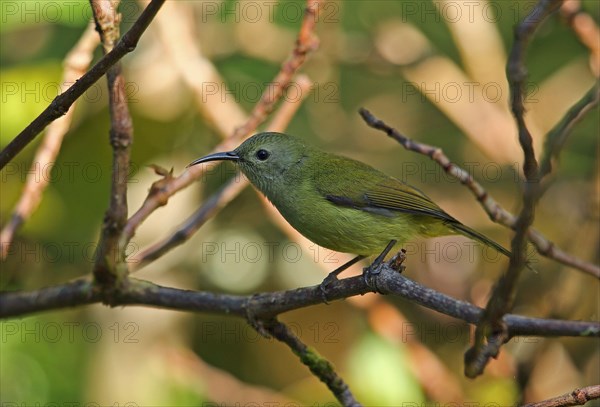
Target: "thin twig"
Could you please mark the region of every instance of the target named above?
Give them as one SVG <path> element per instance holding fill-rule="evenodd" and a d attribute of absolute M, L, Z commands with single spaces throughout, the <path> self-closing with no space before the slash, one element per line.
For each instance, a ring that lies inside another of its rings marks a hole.
<path fill-rule="evenodd" d="M 121 58 L 135 49 L 141 36 L 157 13 L 165 0 L 152 0 L 130 29 L 115 46 L 113 50 L 107 54 L 99 61 L 85 74 L 80 78 L 66 91 L 57 96 L 43 112 L 39 115 L 6 146 L 0 153 L 0 169 L 2 169 L 50 123 L 65 114 L 76 100 L 99 79 Z"/>
<path fill-rule="evenodd" d="M 174 66 L 187 86 L 194 94 L 197 107 L 207 123 L 213 126 L 223 138 L 232 134 L 236 127 L 247 120 L 246 113 L 234 98 L 224 96 L 228 91 L 226 83 L 210 60 L 202 54 L 201 45 L 197 43 L 198 34 L 195 29 L 195 24 L 199 19 L 192 9 L 194 3 L 173 1 L 166 3 L 156 20 L 160 42 L 166 53 L 166 57 Z"/>
<path fill-rule="evenodd" d="M 391 137 L 397 140 L 407 149 L 427 155 L 440 164 L 445 171 L 458 179 L 470 189 L 482 204 L 486 211 L 494 221 L 498 221 L 512 228 L 517 228 L 518 224 L 517 219 L 511 214 L 503 209 L 468 173 L 451 162 L 443 153 L 441 149 L 418 143 L 404 136 L 380 120 L 376 119 L 372 114 L 365 109 L 361 109 L 360 113 L 365 121 L 372 127 L 384 131 Z M 540 253 L 594 275 L 600 278 L 600 269 L 595 265 L 576 258 L 559 249 L 534 229 L 528 227 L 527 236 L 534 244 Z M 566 118 L 559 123 L 551 133 L 551 138 L 548 145 L 548 160 L 553 156 L 558 154 L 559 148 L 558 140 L 564 139 L 572 127 L 574 122 L 590 109 L 594 99 L 594 91 L 592 90 L 568 113 Z M 503 336 L 499 338 L 492 344 L 491 349 L 499 347 L 509 336 L 505 330 L 497 328 L 497 332 L 504 332 Z M 493 350 L 482 356 L 478 354 L 469 356 L 481 361 L 486 361 L 497 352 Z M 504 285 L 503 290 L 512 292 L 513 287 Z M 522 247 L 523 242 L 517 240 L 516 247 Z"/>
<path fill-rule="evenodd" d="M 322 0 L 307 0 L 307 4 L 302 24 L 291 56 L 283 65 L 273 81 L 268 84 L 267 88 L 263 93 L 260 100 L 253 111 L 248 121 L 243 125 L 237 128 L 232 136 L 233 139 L 238 140 L 243 139 L 256 129 L 266 118 L 289 85 L 294 75 L 303 64 L 308 54 L 318 48 L 319 42 L 314 32 L 318 17 L 319 10 L 322 5 Z"/>
<path fill-rule="evenodd" d="M 315 350 L 307 346 L 284 324 L 274 318 L 264 322 L 262 326 L 268 333 L 281 342 L 287 345 L 301 361 L 304 364 L 309 368 L 312 373 L 325 383 L 341 404 L 348 407 L 357 407 L 361 405 L 355 398 L 346 384 L 343 380 L 335 371 L 331 363 L 322 356 Z"/>
<path fill-rule="evenodd" d="M 247 122 L 243 125 L 237 128 L 231 136 L 224 140 L 215 148 L 213 152 L 230 150 L 234 148 L 263 122 L 274 107 L 283 94 L 284 90 L 288 87 L 297 71 L 305 61 L 308 53 L 316 49 L 318 42 L 313 32 L 317 19 L 320 4 L 319 0 L 308 0 L 305 14 L 296 43 L 291 56 L 282 66 L 275 78 L 264 91 L 260 100 L 255 106 Z M 165 205 L 171 196 L 189 185 L 200 177 L 210 165 L 188 167 L 180 176 L 164 181 L 160 188 L 153 189 L 142 205 L 131 217 L 127 223 L 124 237 L 128 241 L 132 238 L 140 224 L 158 208 Z"/>
<path fill-rule="evenodd" d="M 130 265 L 130 272 L 136 271 L 166 254 L 174 248 L 184 243 L 188 240 L 213 216 L 236 197 L 248 184 L 247 179 L 238 172 L 230 181 L 209 197 L 199 209 L 193 214 L 168 237 L 156 243 L 145 249 L 137 255 L 127 260 Z"/>
<path fill-rule="evenodd" d="M 534 221 L 535 208 L 543 192 L 540 183 L 542 176 L 535 154 L 532 138 L 525 124 L 524 113 L 524 84 L 527 74 L 524 61 L 528 44 L 534 33 L 544 20 L 560 7 L 562 0 L 539 0 L 533 10 L 515 29 L 515 40 L 508 60 L 507 77 L 511 91 L 511 108 L 518 127 L 519 141 L 524 154 L 524 162 L 523 167 L 525 178 L 522 209 L 515 223 L 515 234 L 511 242 L 511 253 L 507 270 L 499 279 L 493 289 L 482 318 L 476 327 L 474 344 L 465 354 L 465 375 L 472 378 L 480 375 L 491 358 L 496 358 L 502 345 L 509 340 L 508 330 L 503 321 L 503 316 L 512 310 L 516 296 L 515 291 L 521 273 L 526 263 L 526 233 Z M 550 158 L 560 150 L 551 139 L 547 145 L 549 149 L 546 156 L 549 170 Z"/>
<path fill-rule="evenodd" d="M 406 149 L 428 156 L 442 167 L 445 172 L 458 180 L 471 191 L 488 215 L 491 220 L 514 230 L 516 222 L 516 217 L 501 206 L 468 172 L 451 161 L 440 148 L 417 142 L 409 138 L 373 115 L 367 109 L 361 108 L 359 112 L 364 120 L 369 126 L 382 131 L 397 141 Z M 558 247 L 534 228 L 530 227 L 527 232 L 527 236 L 541 255 L 555 260 L 561 263 L 600 278 L 600 267 L 573 256 Z"/>
<path fill-rule="evenodd" d="M 505 274 L 501 275 L 493 290 L 482 317 L 476 328 L 474 344 L 465 354 L 465 376 L 472 378 L 482 374 L 485 367 L 491 358 L 496 358 L 502 345 L 510 339 L 509 331 L 503 320 L 503 316 L 513 308 L 514 304 L 516 287 L 521 271 L 526 263 L 526 231 L 533 222 L 535 207 L 539 197 L 539 181 L 526 182 L 523 199 L 524 203 L 523 208 L 518 217 L 515 226 L 516 233 L 511 242 L 511 250 L 508 268 Z M 538 171 L 536 162 L 535 173 Z M 537 180 L 538 175 L 532 175 Z M 523 151 L 527 151 L 526 146 Z"/>
<path fill-rule="evenodd" d="M 552 168 L 552 160 L 557 160 L 561 150 L 572 131 L 574 126 L 592 109 L 598 105 L 600 97 L 600 86 L 596 84 L 574 105 L 573 105 L 561 120 L 547 135 L 544 147 L 544 152 L 540 161 L 540 180 L 551 172 Z"/>
<path fill-rule="evenodd" d="M 595 385 L 573 390 L 575 391 L 550 399 L 538 402 L 523 405 L 523 407 L 562 407 L 582 405 L 586 404 L 588 401 L 600 398 L 600 385 Z"/>
<path fill-rule="evenodd" d="M 21 195 L 9 220 L 0 233 L 0 258 L 5 260 L 15 234 L 20 227 L 38 207 L 43 193 L 49 182 L 50 177 L 38 177 L 40 169 L 50 171 L 54 165 L 57 156 L 60 150 L 63 138 L 70 128 L 75 106 L 75 101 L 65 115 L 50 124 L 32 162 L 32 166 Z M 66 92 L 68 84 L 74 83 L 88 69 L 93 57 L 93 52 L 99 42 L 99 38 L 94 29 L 94 24 L 90 23 L 76 44 L 66 57 L 64 63 L 64 71 L 61 86 L 61 92 Z"/>
<path fill-rule="evenodd" d="M 242 296 L 186 290 L 160 286 L 148 281 L 130 278 L 112 294 L 110 306 L 141 305 L 183 311 L 201 312 L 237 316 L 246 319 L 249 313 L 258 319 L 268 319 L 289 311 L 323 303 L 323 297 L 320 285 L 289 290 L 256 294 L 252 296 Z M 0 294 L 0 318 L 20 317 L 37 312 L 68 308 L 80 305 L 102 302 L 106 293 L 95 291 L 88 278 L 34 291 L 8 292 Z M 388 263 L 382 263 L 374 274 L 373 285 L 381 293 L 399 297 L 471 324 L 477 324 L 484 310 L 467 302 L 455 299 L 411 280 L 391 268 Z M 534 318 L 508 314 L 503 319 L 511 336 L 555 336 L 600 337 L 600 322 L 576 321 Z M 376 291 L 373 287 L 366 284 L 362 275 L 335 281 L 326 289 L 329 302 Z"/>
<path fill-rule="evenodd" d="M 525 87 L 525 81 L 527 77 L 527 71 L 524 63 L 526 51 L 530 40 L 536 30 L 546 18 L 560 7 L 562 0 L 539 0 L 535 6 L 527 16 L 516 26 L 514 34 L 515 38 L 508 60 L 507 69 L 507 77 L 509 82 L 512 111 L 518 126 L 518 138 L 524 153 L 524 162 L 523 166 L 525 177 L 528 181 L 534 181 L 536 177 L 538 166 L 533 149 L 532 139 L 524 119 L 525 108 L 523 103 Z"/>
<path fill-rule="evenodd" d="M 127 103 L 127 99 L 125 91 L 125 83 L 120 62 L 116 62 L 107 72 L 107 81 L 109 92 L 109 110 L 111 122 L 110 135 L 110 142 L 113 152 L 113 165 L 111 181 L 110 203 L 104 217 L 100 240 L 95 257 L 94 274 L 96 281 L 105 285 L 110 285 L 124 276 L 127 271 L 125 263 L 125 251 L 121 241 L 122 232 L 127 220 L 127 183 L 130 161 L 130 152 L 133 141 L 133 126 Z M 119 26 L 121 17 L 117 10 L 120 0 L 90 0 L 97 29 L 102 42 L 105 55 L 113 50 L 120 34 Z"/>
<path fill-rule="evenodd" d="M 153 261 L 185 242 L 209 219 L 238 195 L 248 184 L 248 180 L 238 172 L 230 181 L 207 199 L 202 206 L 167 238 L 151 246 L 127 261 L 131 264 L 130 271 L 138 270 Z M 294 99 L 285 99 L 265 131 L 283 132 L 304 100 L 308 95 L 313 82 L 305 75 L 298 75 L 295 82 L 300 90 L 300 98 Z"/>

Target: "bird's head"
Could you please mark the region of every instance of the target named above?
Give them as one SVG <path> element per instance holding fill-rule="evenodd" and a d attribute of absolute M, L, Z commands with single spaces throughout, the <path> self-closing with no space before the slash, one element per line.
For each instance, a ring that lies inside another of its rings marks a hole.
<path fill-rule="evenodd" d="M 297 169 L 302 166 L 307 154 L 308 148 L 301 139 L 281 133 L 271 132 L 265 132 L 254 135 L 245 141 L 233 151 L 216 153 L 194 160 L 189 166 L 211 161 L 222 160 L 234 161 L 238 164 L 241 170 L 255 186 L 266 194 L 274 188 L 294 178 L 290 173 L 289 169 Z"/>

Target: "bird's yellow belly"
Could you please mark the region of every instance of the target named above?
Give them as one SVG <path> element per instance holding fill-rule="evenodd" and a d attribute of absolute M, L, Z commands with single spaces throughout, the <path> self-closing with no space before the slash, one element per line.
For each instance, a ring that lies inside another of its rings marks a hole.
<path fill-rule="evenodd" d="M 293 208 L 280 208 L 280 212 L 293 227 L 310 240 L 319 245 L 335 251 L 351 253 L 368 256 L 378 254 L 383 250 L 392 239 L 397 240 L 400 244 L 408 242 L 420 235 L 430 226 L 423 228 L 423 220 L 419 224 L 413 215 L 405 214 L 398 212 L 391 216 L 387 216 L 365 212 L 357 209 L 340 207 L 332 205 L 319 205 L 319 207 L 306 211 L 297 211 Z"/>

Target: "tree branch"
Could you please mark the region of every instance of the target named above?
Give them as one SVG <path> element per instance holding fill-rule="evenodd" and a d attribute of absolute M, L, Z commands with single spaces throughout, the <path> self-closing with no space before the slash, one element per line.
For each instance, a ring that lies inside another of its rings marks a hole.
<path fill-rule="evenodd" d="M 566 394 L 550 399 L 539 402 L 526 404 L 522 407 L 561 407 L 583 405 L 587 403 L 588 401 L 600 398 L 600 385 L 594 385 L 579 389 L 578 389 Z"/>
<path fill-rule="evenodd" d="M 322 5 L 322 0 L 307 0 L 303 21 L 291 56 L 283 65 L 273 81 L 269 83 L 262 95 L 258 103 L 252 112 L 248 121 L 241 126 L 236 128 L 232 136 L 233 139 L 239 141 L 252 133 L 266 118 L 289 85 L 294 75 L 306 60 L 308 54 L 317 49 L 319 45 L 319 41 L 314 32 L 318 17 L 319 10 Z"/>
<path fill-rule="evenodd" d="M 276 319 L 271 319 L 264 322 L 262 326 L 265 330 L 275 338 L 289 347 L 300 360 L 304 364 L 309 368 L 311 372 L 327 385 L 327 386 L 343 406 L 354 406 L 359 407 L 361 405 L 354 397 L 347 385 L 343 380 L 335 371 L 331 363 L 324 358 L 315 350 L 306 346 L 287 326 Z"/>
<path fill-rule="evenodd" d="M 128 259 L 130 266 L 130 271 L 134 272 L 147 265 L 166 254 L 173 249 L 184 243 L 188 240 L 213 216 L 236 197 L 248 184 L 247 179 L 242 177 L 239 171 L 233 178 L 224 185 L 216 192 L 212 194 L 209 198 L 205 200 L 204 204 L 187 219 L 168 237 L 152 245 L 145 249 L 137 255 Z"/>
<path fill-rule="evenodd" d="M 524 64 L 526 51 L 530 40 L 536 30 L 546 18 L 560 7 L 562 0 L 539 0 L 529 14 L 516 26 L 514 34 L 514 42 L 508 59 L 507 74 L 511 95 L 511 105 L 512 111 L 518 126 L 518 138 L 524 153 L 524 162 L 523 166 L 525 177 L 528 181 L 533 181 L 537 176 L 538 166 L 533 149 L 532 139 L 525 123 L 524 117 L 525 109 L 523 103 L 523 98 L 525 89 L 524 84 L 527 77 L 527 70 Z"/>
<path fill-rule="evenodd" d="M 376 118 L 363 108 L 360 112 L 363 118 L 370 126 L 384 131 L 397 140 L 406 148 L 429 156 L 441 165 L 446 172 L 456 177 L 473 192 L 493 220 L 500 219 L 517 231 L 511 245 L 512 253 L 507 274 L 502 277 L 495 288 L 483 318 L 476 332 L 476 343 L 465 356 L 466 363 L 465 372 L 470 377 L 480 374 L 490 357 L 495 357 L 501 345 L 511 337 L 502 318 L 512 307 L 514 299 L 514 290 L 520 271 L 525 264 L 525 237 L 529 238 L 543 255 L 549 255 L 553 258 L 579 268 L 600 277 L 600 269 L 595 265 L 586 263 L 559 250 L 539 233 L 530 227 L 533 220 L 534 207 L 542 192 L 539 185 L 540 178 L 551 170 L 550 160 L 558 155 L 561 147 L 574 124 L 578 120 L 597 103 L 597 91 L 594 87 L 570 111 L 548 136 L 541 169 L 539 169 L 533 152 L 532 141 L 523 118 L 522 94 L 518 98 L 513 96 L 513 111 L 519 126 L 520 142 L 525 155 L 524 169 L 527 179 L 524 196 L 524 208 L 517 218 L 500 207 L 468 173 L 450 162 L 440 149 L 414 142 Z M 548 16 L 549 10 L 534 11 L 517 30 L 517 42 L 526 42 L 535 29 L 531 22 L 532 15 Z M 510 60 L 509 65 L 509 73 L 517 76 L 509 79 L 514 89 L 521 90 L 524 77 L 520 76 L 518 67 L 522 67 L 522 61 Z M 524 53 L 524 45 L 520 44 L 514 46 L 519 50 L 510 54 L 514 58 L 521 58 Z M 557 4 L 541 1 L 538 7 L 556 8 Z M 484 337 L 489 341 L 484 344 Z"/>
<path fill-rule="evenodd" d="M 543 192 L 540 183 L 543 176 L 535 156 L 532 139 L 524 119 L 524 84 L 527 74 L 524 61 L 528 44 L 534 33 L 544 20 L 561 6 L 562 0 L 539 0 L 531 12 L 515 29 L 515 38 L 508 61 L 507 77 L 511 91 L 511 108 L 518 126 L 519 142 L 524 154 L 523 168 L 525 176 L 523 196 L 523 207 L 515 223 L 515 234 L 511 242 L 511 252 L 507 270 L 496 283 L 481 320 L 477 325 L 475 333 L 475 343 L 465 354 L 465 375 L 472 378 L 480 375 L 491 358 L 496 358 L 502 345 L 510 338 L 502 317 L 514 307 L 516 285 L 526 262 L 526 233 L 534 221 L 535 208 Z M 550 138 L 547 152 L 548 162 L 554 152 L 558 153 L 559 149 Z"/>
<path fill-rule="evenodd" d="M 122 232 L 127 220 L 127 183 L 130 161 L 130 152 L 133 141 L 133 126 L 127 103 L 127 98 L 125 90 L 125 83 L 120 62 L 116 62 L 107 72 L 107 81 L 109 93 L 109 110 L 111 122 L 110 135 L 110 142 L 113 152 L 113 164 L 111 181 L 110 204 L 105 214 L 99 244 L 95 255 L 94 274 L 96 281 L 107 286 L 113 285 L 126 275 L 125 254 L 124 246 L 121 241 Z M 97 29 L 102 42 L 105 55 L 109 54 L 114 48 L 119 36 L 119 26 L 121 17 L 117 10 L 120 0 L 90 0 Z"/>
<path fill-rule="evenodd" d="M 247 119 L 246 111 L 235 101 L 235 98 L 223 97 L 227 90 L 225 81 L 221 76 L 212 62 L 202 52 L 202 48 L 198 41 L 199 35 L 196 29 L 198 23 L 205 20 L 205 16 L 201 17 L 194 12 L 193 2 L 172 1 L 167 3 L 156 20 L 156 26 L 160 44 L 165 52 L 165 56 L 177 70 L 181 78 L 194 95 L 197 108 L 207 123 L 216 129 L 221 136 L 225 137 L 231 135 L 239 123 L 244 123 Z M 209 91 L 209 86 L 214 90 L 213 86 L 222 87 L 220 91 Z"/>
<path fill-rule="evenodd" d="M 39 147 L 33 160 L 31 169 L 20 197 L 9 220 L 0 233 L 0 259 L 6 259 L 11 244 L 15 234 L 20 227 L 38 207 L 43 193 L 49 182 L 49 177 L 36 177 L 41 167 L 50 171 L 60 150 L 63 138 L 68 131 L 71 124 L 74 107 L 74 103 L 64 116 L 51 123 Z M 99 42 L 99 37 L 94 31 L 94 24 L 90 23 L 79 40 L 65 58 L 63 76 L 61 84 L 61 92 L 67 91 L 67 84 L 73 83 L 85 73 L 93 57 L 93 52 Z"/>
<path fill-rule="evenodd" d="M 128 53 L 132 52 L 136 47 L 141 36 L 157 13 L 165 0 L 152 0 L 152 1 L 129 30 L 116 45 L 112 51 L 107 54 L 86 73 L 80 78 L 66 91 L 57 96 L 43 112 L 39 115 L 6 146 L 0 153 L 0 170 L 4 167 L 50 123 L 66 113 L 72 104 L 89 88 L 108 71 L 108 69 Z"/>
<path fill-rule="evenodd" d="M 573 105 L 561 120 L 548 134 L 545 143 L 540 165 L 540 180 L 551 172 L 552 168 L 552 160 L 558 160 L 561 150 L 572 131 L 574 126 L 592 109 L 598 105 L 600 97 L 600 86 L 596 84 L 576 103 Z"/>
<path fill-rule="evenodd" d="M 101 292 L 96 290 L 91 279 L 87 277 L 55 286 L 43 288 L 39 290 L 7 292 L 0 293 L 0 317 L 15 317 L 38 312 L 69 308 L 84 305 L 98 303 L 102 300 Z"/>
<path fill-rule="evenodd" d="M 185 290 L 160 286 L 147 281 L 129 278 L 111 295 L 109 303 L 102 292 L 97 292 L 86 279 L 29 292 L 7 292 L 0 294 L 0 318 L 21 317 L 32 313 L 100 302 L 108 303 L 112 306 L 141 305 L 176 310 L 239 316 L 246 319 L 249 314 L 259 319 L 268 319 L 289 311 L 323 303 L 323 295 L 320 285 L 281 291 L 256 294 L 251 296 L 242 296 Z M 445 295 L 409 279 L 396 271 L 387 263 L 383 263 L 378 267 L 379 273 L 374 274 L 373 287 L 367 285 L 362 276 L 351 277 L 333 282 L 327 289 L 327 300 L 333 301 L 377 291 L 386 294 L 399 297 L 471 324 L 477 324 L 484 310 L 474 305 Z M 510 336 L 555 336 L 600 337 L 600 323 L 592 321 L 575 321 L 533 318 L 510 314 L 503 317 Z"/>

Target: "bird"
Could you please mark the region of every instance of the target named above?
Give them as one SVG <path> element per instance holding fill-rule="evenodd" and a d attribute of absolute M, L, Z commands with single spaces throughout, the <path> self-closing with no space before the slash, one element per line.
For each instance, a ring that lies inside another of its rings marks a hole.
<path fill-rule="evenodd" d="M 363 258 L 379 254 L 378 261 L 382 256 L 382 250 L 398 242 L 408 242 L 417 237 L 428 238 L 450 235 L 462 235 L 494 249 L 505 256 L 510 256 L 510 251 L 486 236 L 463 224 L 442 209 L 422 191 L 363 162 L 324 151 L 295 136 L 274 132 L 263 132 L 251 136 L 232 151 L 214 153 L 194 160 L 187 167 L 211 161 L 233 161 L 248 179 L 275 207 L 292 227 L 314 243 L 337 252 L 353 253 L 358 256 L 344 266 L 348 266 Z M 329 280 L 344 269 L 340 267 L 333 272 Z"/>

